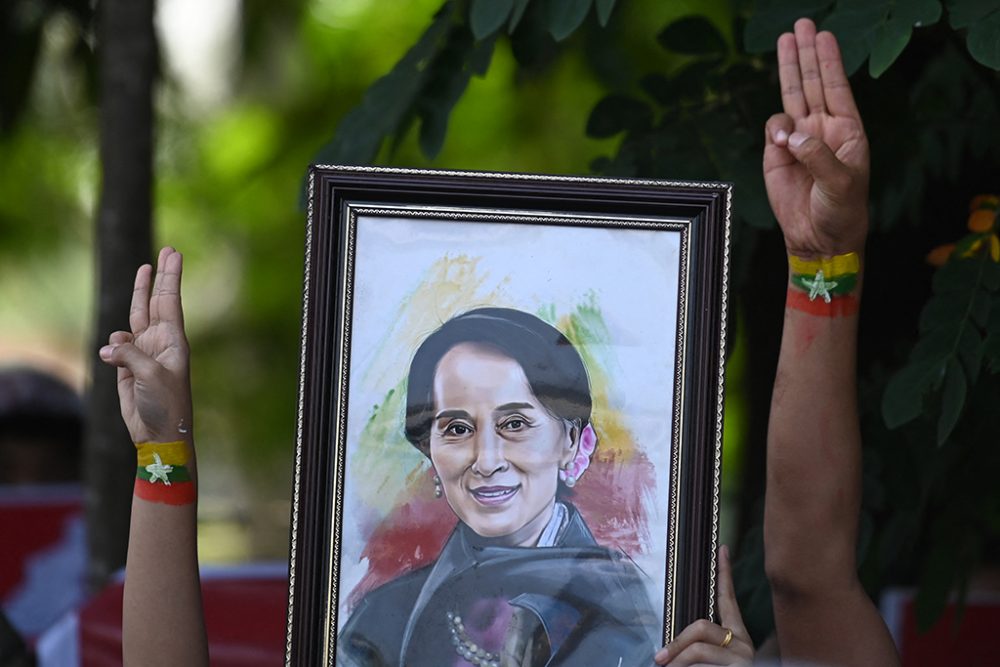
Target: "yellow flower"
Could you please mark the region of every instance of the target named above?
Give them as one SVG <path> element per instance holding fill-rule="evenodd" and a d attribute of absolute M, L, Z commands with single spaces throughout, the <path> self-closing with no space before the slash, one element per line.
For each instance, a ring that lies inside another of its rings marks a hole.
<path fill-rule="evenodd" d="M 972 212 L 968 220 L 968 229 L 974 232 L 985 232 L 991 230 L 995 223 L 997 216 L 997 211 L 992 209 L 985 208 L 981 208 Z"/>
<path fill-rule="evenodd" d="M 988 242 L 989 246 L 988 251 L 992 260 L 996 262 L 1000 262 L 1000 238 L 996 233 L 980 238 L 971 244 L 967 251 L 962 254 L 962 258 L 968 258 L 974 256 L 983 246 L 984 242 Z"/>

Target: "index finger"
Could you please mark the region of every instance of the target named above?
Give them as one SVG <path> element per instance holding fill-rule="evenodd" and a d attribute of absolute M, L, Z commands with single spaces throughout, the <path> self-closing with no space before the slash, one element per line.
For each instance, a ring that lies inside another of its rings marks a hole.
<path fill-rule="evenodd" d="M 815 43 L 822 83 L 828 111 L 834 115 L 850 116 L 856 118 L 860 117 L 845 71 L 839 46 L 835 36 L 831 32 L 825 31 L 817 34 Z"/>
<path fill-rule="evenodd" d="M 129 315 L 129 323 L 133 334 L 138 334 L 149 326 L 149 294 L 152 268 L 150 264 L 142 264 L 136 273 Z"/>
<path fill-rule="evenodd" d="M 747 642 L 752 643 L 743 621 L 736 597 L 733 582 L 728 548 L 724 544 L 719 551 L 717 606 L 721 624 L 733 631 L 734 636 Z"/>
<path fill-rule="evenodd" d="M 784 112 L 794 119 L 804 118 L 808 111 L 803 90 L 797 47 L 794 35 L 790 33 L 783 33 L 777 43 L 777 50 L 779 69 L 779 81 Z"/>
<path fill-rule="evenodd" d="M 175 250 L 171 249 L 159 266 L 151 300 L 158 315 L 158 320 L 162 322 L 171 322 L 183 330 L 183 315 L 180 290 L 181 286 L 182 264 L 182 255 Z"/>

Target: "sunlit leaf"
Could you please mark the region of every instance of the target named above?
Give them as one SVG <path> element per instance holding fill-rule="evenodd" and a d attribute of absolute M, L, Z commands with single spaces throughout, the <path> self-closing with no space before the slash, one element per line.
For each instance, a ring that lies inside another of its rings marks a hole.
<path fill-rule="evenodd" d="M 709 55 L 724 54 L 728 48 L 725 39 L 712 22 L 701 16 L 688 16 L 671 23 L 658 34 L 657 39 L 661 46 L 670 51 L 681 54 L 702 56 Z"/>
<path fill-rule="evenodd" d="M 547 0 L 547 23 L 549 31 L 554 39 L 561 41 L 569 36 L 584 22 L 593 0 Z"/>
<path fill-rule="evenodd" d="M 419 40 L 393 68 L 389 73 L 378 80 L 369 88 L 360 104 L 349 112 L 340 123 L 331 142 L 321 149 L 315 159 L 316 163 L 350 164 L 369 164 L 374 158 L 384 138 L 397 131 L 404 119 L 411 117 L 410 110 L 427 77 L 431 60 L 452 23 L 452 14 L 447 4 L 438 14 Z"/>
<path fill-rule="evenodd" d="M 470 28 L 476 39 L 482 39 L 491 35 L 499 29 L 509 17 L 514 6 L 514 0 L 472 0 L 469 16 Z"/>

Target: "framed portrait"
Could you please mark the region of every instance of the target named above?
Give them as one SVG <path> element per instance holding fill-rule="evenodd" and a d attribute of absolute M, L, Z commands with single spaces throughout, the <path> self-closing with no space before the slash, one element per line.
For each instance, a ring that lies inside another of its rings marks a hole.
<path fill-rule="evenodd" d="M 310 171 L 286 663 L 298 665 L 449 667 L 520 665 L 626 666 L 651 664 L 655 650 L 693 619 L 714 617 L 731 191 L 729 184 L 319 165 Z"/>

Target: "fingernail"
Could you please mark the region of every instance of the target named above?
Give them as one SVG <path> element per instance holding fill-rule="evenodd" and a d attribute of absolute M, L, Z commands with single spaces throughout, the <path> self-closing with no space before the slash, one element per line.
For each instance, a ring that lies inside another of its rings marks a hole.
<path fill-rule="evenodd" d="M 780 129 L 775 132 L 774 139 L 775 143 L 781 145 L 787 143 L 788 139 L 788 134 L 784 129 Z"/>
<path fill-rule="evenodd" d="M 99 353 L 100 358 L 105 360 L 110 359 L 114 348 L 110 345 L 106 345 L 100 348 Z"/>
<path fill-rule="evenodd" d="M 798 147 L 802 145 L 809 137 L 807 134 L 799 132 L 793 132 L 790 136 L 788 140 L 789 144 L 794 147 Z"/>
<path fill-rule="evenodd" d="M 661 665 L 666 664 L 669 657 L 669 652 L 667 648 L 663 648 L 654 655 L 654 661 Z"/>

